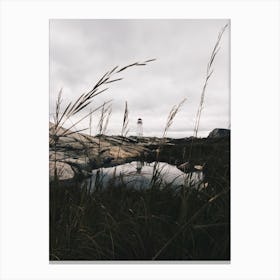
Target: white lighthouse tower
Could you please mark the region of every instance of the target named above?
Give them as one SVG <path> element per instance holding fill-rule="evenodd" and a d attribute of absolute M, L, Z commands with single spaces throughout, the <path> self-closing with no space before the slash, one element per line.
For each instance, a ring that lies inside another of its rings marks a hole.
<path fill-rule="evenodd" d="M 138 118 L 137 123 L 137 137 L 143 137 L 143 123 L 141 118 Z"/>
<path fill-rule="evenodd" d="M 139 138 L 143 137 L 143 123 L 141 118 L 138 118 L 137 123 L 137 138 Z M 140 158 L 137 162 L 136 168 L 137 172 L 137 173 L 141 173 L 142 168 L 143 164 Z"/>

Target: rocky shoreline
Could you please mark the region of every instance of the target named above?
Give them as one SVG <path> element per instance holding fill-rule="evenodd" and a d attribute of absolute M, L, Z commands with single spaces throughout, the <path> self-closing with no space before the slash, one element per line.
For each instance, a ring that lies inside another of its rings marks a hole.
<path fill-rule="evenodd" d="M 133 136 L 127 137 L 102 135 L 92 136 L 80 133 L 73 133 L 70 137 L 60 138 L 58 143 L 55 145 L 50 141 L 49 158 L 49 169 L 50 181 L 54 176 L 54 171 L 56 167 L 58 179 L 65 181 L 87 177 L 91 175 L 92 170 L 104 167 L 111 167 L 134 161 L 141 161 L 150 162 L 158 160 L 164 161 L 177 166 L 181 171 L 188 172 L 198 170 L 202 170 L 208 159 L 207 152 L 215 151 L 215 149 L 222 150 L 226 148 L 229 153 L 230 131 L 223 129 L 216 129 L 211 132 L 207 138 L 186 138 L 176 139 L 168 138 L 164 139 L 153 137 L 144 137 L 138 138 Z M 190 151 L 193 153 L 192 160 L 187 157 Z M 52 125 L 50 123 L 50 140 L 51 138 Z"/>

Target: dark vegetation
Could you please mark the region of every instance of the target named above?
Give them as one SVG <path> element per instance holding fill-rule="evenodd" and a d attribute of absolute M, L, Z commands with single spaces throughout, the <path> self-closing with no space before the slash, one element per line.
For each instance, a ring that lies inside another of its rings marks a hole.
<path fill-rule="evenodd" d="M 78 183 L 70 185 L 62 185 L 52 182 L 50 189 L 50 260 L 230 260 L 230 205 L 229 138 L 212 140 L 202 139 L 195 140 L 193 153 L 198 161 L 207 159 L 208 166 L 205 172 L 205 179 L 208 183 L 208 187 L 200 191 L 187 186 L 182 186 L 180 192 L 176 192 L 171 186 L 164 186 L 160 190 L 156 184 L 148 189 L 140 191 L 128 188 L 124 185 L 113 186 L 89 193 L 86 187 L 79 187 Z M 180 151 L 188 146 L 183 143 L 177 145 L 163 147 L 162 158 L 168 160 L 171 155 L 180 158 Z"/>

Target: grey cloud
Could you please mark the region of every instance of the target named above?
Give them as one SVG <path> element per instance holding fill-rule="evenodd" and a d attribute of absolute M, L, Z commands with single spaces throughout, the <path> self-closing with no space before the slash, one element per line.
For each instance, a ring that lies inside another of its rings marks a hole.
<path fill-rule="evenodd" d="M 117 65 L 121 66 L 134 62 L 156 57 L 157 61 L 143 67 L 138 67 L 122 73 L 123 81 L 110 85 L 110 90 L 97 98 L 93 105 L 97 106 L 112 98 L 113 113 L 108 128 L 108 133 L 116 134 L 120 131 L 124 105 L 125 100 L 129 105 L 131 132 L 135 131 L 136 119 L 141 116 L 144 122 L 144 132 L 159 136 L 165 124 L 168 113 L 173 105 L 178 103 L 186 96 L 187 101 L 176 119 L 170 132 L 175 137 L 182 137 L 185 128 L 186 136 L 190 136 L 193 128 L 195 114 L 199 103 L 201 91 L 205 77 L 206 65 L 220 29 L 228 20 L 51 20 L 50 25 L 50 113 L 54 112 L 54 103 L 59 89 L 63 87 L 63 96 L 65 103 L 76 98 L 82 93 L 87 92 L 104 73 Z M 216 58 L 213 75 L 208 85 L 205 100 L 205 107 L 202 114 L 200 131 L 202 136 L 206 133 L 218 126 L 227 127 L 229 122 L 229 31 L 226 31 L 221 43 L 221 48 Z M 80 126 L 87 126 L 87 122 L 82 122 Z"/>

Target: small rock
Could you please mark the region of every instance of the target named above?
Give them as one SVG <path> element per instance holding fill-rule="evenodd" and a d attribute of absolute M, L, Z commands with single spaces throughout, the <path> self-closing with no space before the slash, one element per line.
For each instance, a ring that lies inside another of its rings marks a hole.
<path fill-rule="evenodd" d="M 229 129 L 225 129 L 217 128 L 213 130 L 209 133 L 208 138 L 215 138 L 226 137 L 230 136 L 230 131 Z"/>

